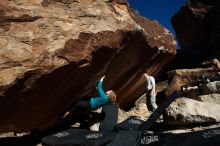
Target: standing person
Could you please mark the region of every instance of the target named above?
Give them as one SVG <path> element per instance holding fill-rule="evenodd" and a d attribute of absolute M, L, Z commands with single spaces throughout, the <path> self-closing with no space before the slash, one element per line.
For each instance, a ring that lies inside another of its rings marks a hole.
<path fill-rule="evenodd" d="M 110 102 L 111 103 L 115 103 L 116 99 L 116 95 L 114 91 L 113 90 L 109 90 L 105 92 L 102 87 L 103 81 L 105 77 L 106 76 L 103 76 L 98 83 L 98 90 L 99 96 L 97 97 L 93 97 L 89 100 L 81 100 L 76 103 L 72 108 L 63 115 L 63 118 L 66 118 L 69 114 L 73 112 L 76 113 L 80 113 L 82 115 L 90 113 L 93 110 L 95 110 L 104 105 Z"/>
<path fill-rule="evenodd" d="M 143 74 L 143 75 L 146 80 L 146 91 L 147 89 L 146 94 L 146 98 L 148 99 L 149 97 L 150 95 L 150 103 L 149 103 L 150 105 L 150 109 L 151 107 L 154 112 L 157 108 L 156 99 L 156 93 L 155 89 L 156 85 L 155 84 L 155 80 L 153 76 L 150 76 L 146 73 Z M 148 101 L 149 101 L 149 100 L 146 100 Z"/>

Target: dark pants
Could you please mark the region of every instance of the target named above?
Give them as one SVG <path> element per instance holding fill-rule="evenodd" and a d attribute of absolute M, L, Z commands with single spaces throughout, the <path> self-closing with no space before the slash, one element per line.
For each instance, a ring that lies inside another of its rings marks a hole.
<path fill-rule="evenodd" d="M 69 114 L 64 120 L 63 118 L 62 124 L 65 125 L 70 125 L 74 123 L 78 122 L 82 123 L 88 121 L 89 117 L 90 119 L 91 109 L 92 111 L 91 106 L 89 100 L 82 100 L 80 101 L 79 101 L 74 105 L 73 106 L 69 111 L 70 112 L 70 116 Z"/>
<path fill-rule="evenodd" d="M 80 100 L 82 101 L 78 101 L 70 110 L 71 113 L 77 113 L 75 114 L 79 113 L 85 115 L 83 114 L 87 114 L 90 113 L 92 109 L 90 103 L 90 101 L 88 100 Z"/>
<path fill-rule="evenodd" d="M 88 128 L 95 123 L 104 119 L 104 115 L 99 113 L 94 113 L 92 112 L 92 108 L 89 100 L 80 100 L 82 101 L 78 101 L 70 110 L 70 111 L 72 115 L 73 116 L 69 116 L 75 119 L 73 120 L 76 122 L 80 122 L 80 127 L 83 128 Z"/>

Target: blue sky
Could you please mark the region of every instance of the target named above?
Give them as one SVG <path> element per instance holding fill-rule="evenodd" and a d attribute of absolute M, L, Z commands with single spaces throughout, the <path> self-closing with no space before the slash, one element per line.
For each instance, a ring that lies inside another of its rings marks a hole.
<path fill-rule="evenodd" d="M 130 4 L 131 7 L 139 12 L 139 14 L 150 19 L 156 20 L 164 26 L 169 30 L 175 35 L 174 29 L 173 28 L 170 22 L 171 17 L 175 14 L 186 1 L 187 0 L 128 0 Z"/>

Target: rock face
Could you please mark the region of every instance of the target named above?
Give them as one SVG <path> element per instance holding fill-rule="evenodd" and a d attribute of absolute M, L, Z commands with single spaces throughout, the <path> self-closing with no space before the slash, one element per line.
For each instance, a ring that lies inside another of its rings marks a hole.
<path fill-rule="evenodd" d="M 218 81 L 213 81 L 215 82 L 210 82 L 198 85 L 199 86 L 189 87 L 185 88 L 189 91 L 185 91 L 184 94 L 185 97 L 190 97 L 190 98 L 205 102 L 215 103 L 220 104 L 220 88 L 219 84 L 220 82 Z"/>
<path fill-rule="evenodd" d="M 215 82 L 210 82 L 206 84 L 204 84 L 200 87 L 202 91 L 202 94 L 219 93 L 220 93 L 220 81 L 213 81 Z"/>
<path fill-rule="evenodd" d="M 168 74 L 168 87 L 166 90 L 166 95 L 168 96 L 174 92 L 175 91 L 179 91 L 185 86 L 197 86 L 201 84 L 203 84 L 203 87 L 200 88 L 204 88 L 204 92 L 209 93 L 213 92 L 209 90 L 214 90 L 214 88 L 216 89 L 218 82 L 208 83 L 210 84 L 204 84 L 210 81 L 213 81 L 220 80 L 220 72 L 217 72 L 215 69 L 211 68 L 196 68 L 194 69 L 182 69 L 170 71 Z M 215 86 L 213 88 L 209 87 L 211 86 Z"/>
<path fill-rule="evenodd" d="M 213 103 L 218 104 L 220 105 L 220 94 L 209 94 L 207 95 L 202 95 L 197 97 L 198 100 L 205 102 Z"/>
<path fill-rule="evenodd" d="M 177 38 L 182 49 L 190 55 L 199 57 L 196 59 L 201 59 L 203 56 L 204 58 L 211 57 L 215 57 L 219 58 L 220 56 L 219 45 L 220 47 L 220 18 L 219 20 L 220 14 L 220 4 L 218 0 L 188 0 L 188 2 L 173 16 L 171 21 L 177 35 Z M 195 62 L 195 57 L 194 60 Z"/>
<path fill-rule="evenodd" d="M 216 122 L 220 122 L 220 118 L 219 114 L 220 106 L 219 102 L 220 98 L 219 93 L 220 88 L 219 84 L 220 76 L 220 72 L 218 72 L 214 69 L 210 68 L 203 69 L 200 68 L 196 69 L 191 69 L 177 70 L 170 72 L 168 80 L 168 87 L 166 92 L 168 96 L 174 91 L 178 91 L 182 93 L 182 97 L 175 100 L 166 110 L 166 117 L 165 121 L 169 124 L 174 124 L 176 125 L 202 123 Z"/>
<path fill-rule="evenodd" d="M 169 73 L 168 86 L 166 91 L 166 95 L 169 96 L 172 92 L 176 90 L 180 91 L 184 87 L 187 91 L 182 94 L 183 98 L 181 98 L 172 103 L 172 104 L 167 110 L 168 119 L 166 119 L 168 123 L 173 124 L 190 124 L 195 123 L 216 122 L 220 122 L 218 114 L 219 110 L 219 88 L 220 73 L 218 67 L 219 62 L 218 59 L 214 59 L 212 58 L 219 58 L 220 56 L 219 46 L 220 38 L 220 21 L 219 17 L 220 11 L 220 4 L 218 0 L 188 0 L 186 4 L 173 16 L 171 21 L 174 28 L 176 32 L 177 38 L 181 47 L 174 65 L 177 68 L 185 67 L 190 68 L 198 67 L 198 64 L 212 66 L 212 68 L 203 68 L 189 69 L 176 70 Z M 207 59 L 213 59 L 210 63 L 210 61 L 203 61 Z"/>
<path fill-rule="evenodd" d="M 58 123 L 61 116 L 74 101 L 82 98 L 94 96 L 94 90 L 97 82 L 103 74 L 105 74 L 104 89 L 114 89 L 118 96 L 118 102 L 123 109 L 141 95 L 144 90 L 144 80 L 140 76 L 142 72 L 146 71 L 155 76 L 159 75 L 171 60 L 175 54 L 175 41 L 171 33 L 157 22 L 146 19 L 133 12 L 126 1 L 80 0 L 53 0 L 27 1 L 28 0 L 14 1 L 2 0 L 0 3 L 0 99 L 0 132 L 14 131 L 19 132 L 47 128 Z M 162 45 L 167 49 L 161 53 L 157 50 Z"/>
<path fill-rule="evenodd" d="M 220 109 L 220 105 L 218 104 L 202 102 L 198 101 L 188 98 L 183 97 L 179 99 L 178 99 L 170 105 L 170 106 L 167 110 L 167 114 L 169 118 L 168 118 L 166 122 L 169 124 L 176 124 L 180 125 L 189 124 L 201 123 L 216 122 L 220 122 L 220 113 L 219 115 Z"/>

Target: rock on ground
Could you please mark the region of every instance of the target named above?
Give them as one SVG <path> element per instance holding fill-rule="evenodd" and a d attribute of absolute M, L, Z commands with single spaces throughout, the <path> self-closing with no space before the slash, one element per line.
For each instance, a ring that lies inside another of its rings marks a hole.
<path fill-rule="evenodd" d="M 178 99 L 169 106 L 171 107 L 168 107 L 166 112 L 168 117 L 166 121 L 168 124 L 172 124 L 177 125 L 175 124 L 182 125 L 199 123 L 203 123 L 220 122 L 220 113 L 219 115 L 220 109 L 220 104 L 202 102 L 187 98 L 183 97 Z"/>

